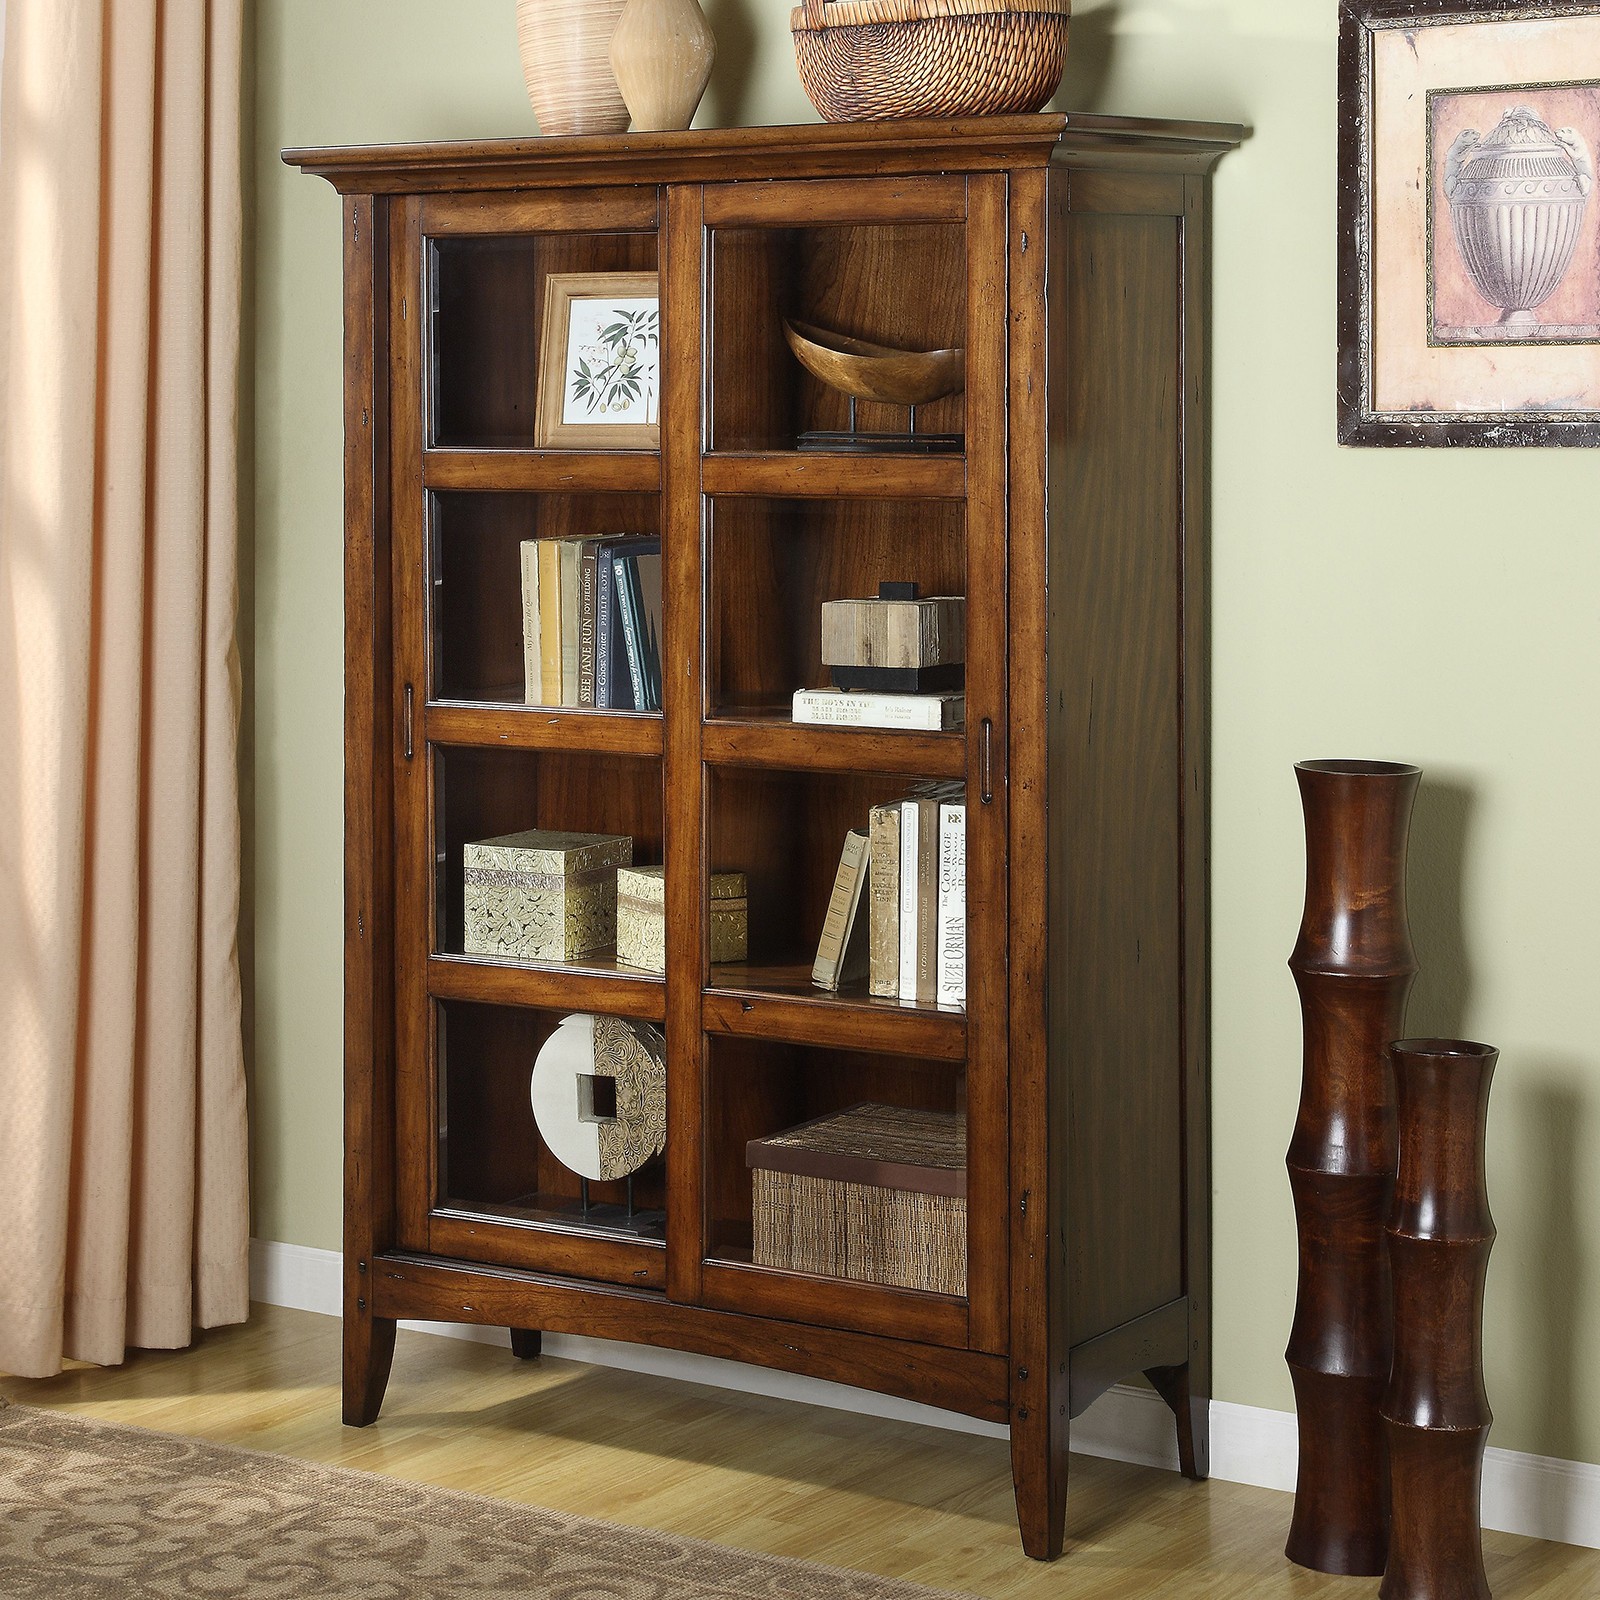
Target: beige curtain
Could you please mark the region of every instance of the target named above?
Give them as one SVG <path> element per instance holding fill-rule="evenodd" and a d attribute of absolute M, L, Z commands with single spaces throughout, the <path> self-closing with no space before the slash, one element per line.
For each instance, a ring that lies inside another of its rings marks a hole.
<path fill-rule="evenodd" d="M 241 240 L 240 159 L 241 0 L 7 0 L 0 114 L 0 1370 L 31 1376 L 56 1372 L 64 1356 L 115 1364 L 129 1347 L 180 1347 L 201 1327 L 242 1320 L 247 1310 L 248 1206 L 237 938 L 239 899 L 236 608 L 236 451 Z"/>

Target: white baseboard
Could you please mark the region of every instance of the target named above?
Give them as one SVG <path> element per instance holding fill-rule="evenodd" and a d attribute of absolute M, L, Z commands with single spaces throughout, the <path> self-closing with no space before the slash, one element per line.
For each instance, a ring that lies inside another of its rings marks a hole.
<path fill-rule="evenodd" d="M 997 1438 L 1008 1436 L 1004 1426 L 837 1384 L 699 1355 L 615 1341 L 547 1333 L 543 1348 L 556 1357 Z M 1485 1528 L 1600 1549 L 1600 1467 L 1489 1447 L 1485 1458 L 1482 1516 Z M 1222 1480 L 1293 1492 L 1297 1466 L 1297 1434 L 1294 1414 L 1214 1400 L 1211 1407 L 1212 1475 Z M 1073 1450 L 1109 1459 L 1176 1470 L 1177 1454 L 1170 1412 L 1153 1391 L 1118 1385 L 1072 1423 Z M 341 1261 L 337 1252 L 252 1240 L 252 1297 L 269 1304 L 337 1316 L 341 1309 Z M 437 1335 L 504 1344 L 503 1330 L 468 1325 L 408 1322 L 401 1325 Z"/>

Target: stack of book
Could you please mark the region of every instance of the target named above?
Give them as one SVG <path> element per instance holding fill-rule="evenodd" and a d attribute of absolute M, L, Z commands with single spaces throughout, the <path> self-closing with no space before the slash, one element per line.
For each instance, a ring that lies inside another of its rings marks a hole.
<path fill-rule="evenodd" d="M 832 991 L 866 977 L 872 996 L 964 1006 L 966 995 L 966 805 L 963 785 L 950 782 L 921 786 L 904 799 L 872 808 L 868 830 L 852 830 L 845 842 L 812 974 L 813 984 Z"/>
<path fill-rule="evenodd" d="M 822 608 L 822 660 L 832 679 L 831 688 L 799 690 L 793 697 L 792 718 L 796 722 L 928 731 L 952 730 L 964 725 L 965 600 L 961 596 L 919 598 L 916 583 L 885 583 L 876 599 L 827 601 Z"/>
<path fill-rule="evenodd" d="M 662 606 L 660 542 L 654 538 L 618 536 L 607 538 L 555 538 L 524 541 L 521 546 L 525 696 L 526 704 L 634 711 L 661 710 L 660 646 Z"/>

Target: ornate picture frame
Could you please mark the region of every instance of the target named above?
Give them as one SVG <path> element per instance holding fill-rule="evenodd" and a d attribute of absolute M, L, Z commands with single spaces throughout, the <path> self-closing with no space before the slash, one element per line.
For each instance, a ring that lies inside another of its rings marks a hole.
<path fill-rule="evenodd" d="M 1341 0 L 1340 32 L 1338 425 L 1341 444 L 1384 446 L 1600 446 L 1600 0 Z"/>
<path fill-rule="evenodd" d="M 658 450 L 661 388 L 659 278 L 654 272 L 550 273 L 546 280 L 535 420 L 535 442 L 538 448 L 574 450 Z"/>

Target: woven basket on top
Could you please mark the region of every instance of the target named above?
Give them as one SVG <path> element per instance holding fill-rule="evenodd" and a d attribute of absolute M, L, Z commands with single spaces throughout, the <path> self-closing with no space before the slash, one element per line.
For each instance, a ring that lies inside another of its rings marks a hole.
<path fill-rule="evenodd" d="M 798 67 L 804 89 L 821 115 L 828 121 L 914 117 L 946 117 L 1035 111 L 1049 101 L 1064 71 L 1071 0 L 806 0 L 790 14 Z"/>

